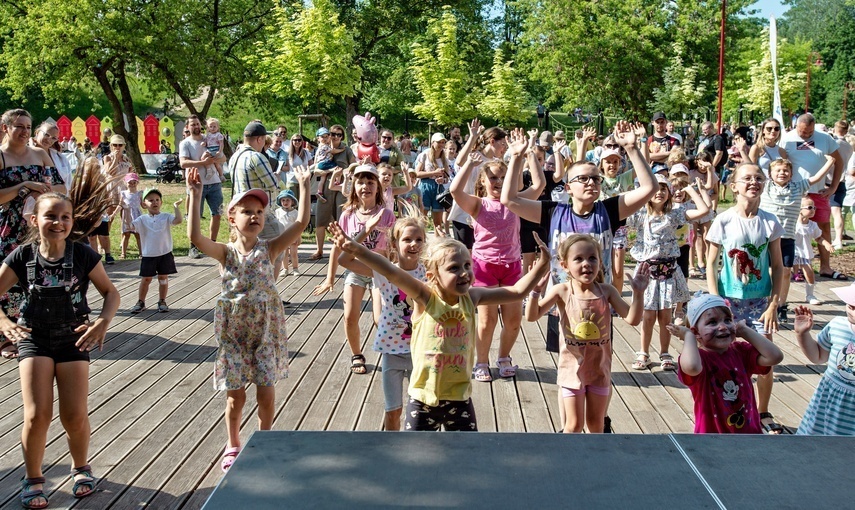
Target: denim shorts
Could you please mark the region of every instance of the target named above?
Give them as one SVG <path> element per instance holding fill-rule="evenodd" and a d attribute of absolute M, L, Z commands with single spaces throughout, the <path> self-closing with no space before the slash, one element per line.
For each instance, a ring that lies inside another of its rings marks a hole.
<path fill-rule="evenodd" d="M 412 359 L 410 354 L 392 354 L 384 353 L 381 360 L 382 366 L 382 384 L 384 392 L 385 404 L 385 412 L 403 408 L 404 383 L 404 379 L 410 377 L 412 372 Z"/>
<path fill-rule="evenodd" d="M 440 192 L 441 187 L 432 179 L 422 179 L 419 184 L 422 195 L 423 206 L 425 210 L 441 212 L 445 210 L 436 199 L 437 196 Z"/>
<path fill-rule="evenodd" d="M 75 326 L 68 326 L 46 329 L 34 328 L 29 339 L 17 341 L 18 355 L 18 361 L 33 357 L 49 357 L 56 363 L 79 361 L 90 361 L 89 351 L 81 351 L 75 344 L 84 333 L 74 333 Z"/>
<path fill-rule="evenodd" d="M 222 183 L 204 184 L 200 205 L 200 216 L 204 211 L 204 204 L 207 203 L 211 214 L 213 216 L 221 215 L 221 210 L 223 203 Z"/>
<path fill-rule="evenodd" d="M 373 288 L 373 278 L 368 276 L 364 276 L 360 274 L 356 273 L 352 271 L 348 271 L 345 277 L 345 285 L 357 286 L 369 289 Z"/>

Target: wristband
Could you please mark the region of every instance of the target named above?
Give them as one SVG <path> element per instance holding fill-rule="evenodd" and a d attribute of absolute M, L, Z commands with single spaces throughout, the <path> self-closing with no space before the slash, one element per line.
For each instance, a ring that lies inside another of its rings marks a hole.
<path fill-rule="evenodd" d="M 28 187 L 24 186 L 22 186 L 19 190 L 17 194 L 19 198 L 23 199 L 30 195 L 32 191 Z"/>

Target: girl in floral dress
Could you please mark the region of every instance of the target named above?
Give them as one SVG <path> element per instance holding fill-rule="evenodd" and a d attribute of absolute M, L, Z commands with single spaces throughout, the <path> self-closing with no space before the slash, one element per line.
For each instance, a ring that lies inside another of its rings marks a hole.
<path fill-rule="evenodd" d="M 670 334 L 665 326 L 672 322 L 672 311 L 676 304 L 688 301 L 689 292 L 685 277 L 678 265 L 680 250 L 676 232 L 681 225 L 706 215 L 709 211 L 708 205 L 701 199 L 697 190 L 691 187 L 684 188 L 697 206 L 691 210 L 684 207 L 672 207 L 673 195 L 669 181 L 663 176 L 657 174 L 659 189 L 648 204 L 646 210 L 640 210 L 627 220 L 628 225 L 638 230 L 635 243 L 630 251 L 631 256 L 638 262 L 645 262 L 649 265 L 650 283 L 644 294 L 644 310 L 641 337 L 641 349 L 632 365 L 632 369 L 643 370 L 651 366 L 649 349 L 652 338 L 654 324 L 658 321 L 660 329 L 660 358 L 662 370 L 676 370 L 675 360 L 669 352 Z"/>
<path fill-rule="evenodd" d="M 214 374 L 214 389 L 227 392 L 226 421 L 228 439 L 220 467 L 226 473 L 240 452 L 240 427 L 246 395 L 245 387 L 249 383 L 256 384 L 259 430 L 269 430 L 272 426 L 275 408 L 274 383 L 287 376 L 288 358 L 284 308 L 275 287 L 274 262 L 286 248 L 299 239 L 309 222 L 309 189 L 310 171 L 295 169 L 300 188 L 300 198 L 298 220 L 277 237 L 270 240 L 259 239 L 258 235 L 263 229 L 269 198 L 264 190 L 254 189 L 234 195 L 227 208 L 227 218 L 231 228 L 230 243 L 222 244 L 203 236 L 200 227 L 200 204 L 203 187 L 197 169 L 193 168 L 188 174 L 187 182 L 190 193 L 188 235 L 197 248 L 219 262 L 222 275 L 222 293 L 215 308 L 215 329 L 218 345 Z"/>

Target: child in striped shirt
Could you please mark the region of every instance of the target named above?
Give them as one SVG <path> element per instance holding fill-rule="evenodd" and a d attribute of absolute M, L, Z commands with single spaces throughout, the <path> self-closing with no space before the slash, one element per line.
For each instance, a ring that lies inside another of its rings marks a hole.
<path fill-rule="evenodd" d="M 777 308 L 778 323 L 785 324 L 789 321 L 787 315 L 788 310 L 787 299 L 790 283 L 789 273 L 793 269 L 795 254 L 795 233 L 800 211 L 801 199 L 806 196 L 810 187 L 824 179 L 829 170 L 833 165 L 834 159 L 830 156 L 826 156 L 827 162 L 817 174 L 808 178 L 799 177 L 794 179 L 792 163 L 785 159 L 778 159 L 770 164 L 769 176 L 761 195 L 760 208 L 776 217 L 783 228 L 781 239 L 781 252 L 786 275 L 780 293 L 780 301 Z"/>

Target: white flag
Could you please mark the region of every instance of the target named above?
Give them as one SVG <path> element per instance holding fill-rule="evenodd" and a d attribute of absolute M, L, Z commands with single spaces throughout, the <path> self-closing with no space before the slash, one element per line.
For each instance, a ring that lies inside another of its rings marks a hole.
<path fill-rule="evenodd" d="M 770 51 L 774 85 L 773 100 L 773 116 L 779 123 L 782 127 L 785 125 L 783 119 L 777 71 L 777 30 L 775 18 L 773 14 L 770 18 Z"/>

